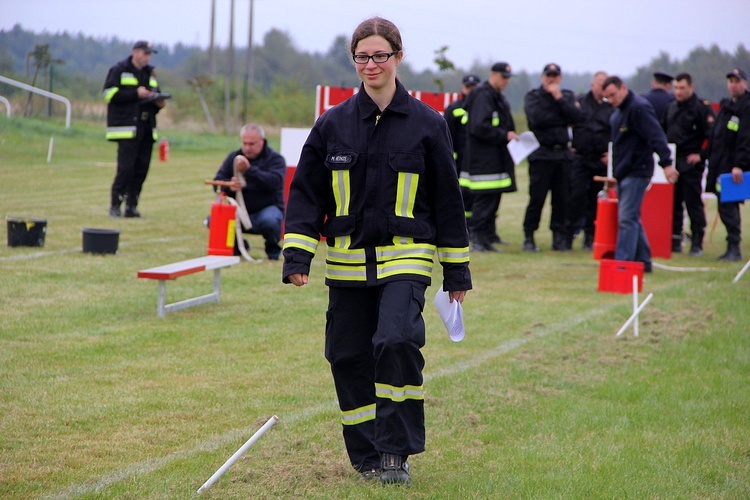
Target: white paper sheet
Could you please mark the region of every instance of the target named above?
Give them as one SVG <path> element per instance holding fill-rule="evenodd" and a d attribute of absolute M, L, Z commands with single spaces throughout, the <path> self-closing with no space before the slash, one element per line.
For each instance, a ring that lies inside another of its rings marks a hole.
<path fill-rule="evenodd" d="M 515 139 L 508 141 L 507 148 L 513 160 L 515 165 L 519 164 L 531 153 L 541 146 L 532 131 L 528 131 L 521 134 Z"/>
<path fill-rule="evenodd" d="M 435 295 L 434 302 L 436 308 L 443 322 L 451 340 L 455 342 L 461 341 L 465 335 L 465 329 L 463 319 L 462 305 L 455 299 L 451 304 L 448 292 L 444 291 L 442 285 Z"/>

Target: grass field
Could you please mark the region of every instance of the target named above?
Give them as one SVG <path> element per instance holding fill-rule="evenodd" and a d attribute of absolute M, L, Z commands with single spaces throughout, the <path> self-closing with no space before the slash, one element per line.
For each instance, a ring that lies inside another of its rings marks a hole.
<path fill-rule="evenodd" d="M 719 223 L 701 259 L 680 255 L 659 263 L 675 267 L 708 267 L 710 271 L 683 272 L 660 269 L 645 277 L 644 292 L 655 295 L 640 317 L 640 337 L 614 335 L 632 311 L 631 296 L 597 292 L 598 264 L 587 251 L 551 252 L 547 218 L 538 234 L 539 254 L 521 252 L 521 220 L 528 197 L 525 168 L 518 169 L 521 192 L 504 197 L 499 220 L 500 233 L 509 243 L 500 254 L 472 254 L 475 288 L 464 303 L 468 335 L 462 343 L 450 342 L 431 303 L 424 309 L 428 330 L 425 377 L 428 451 L 411 459 L 414 486 L 401 490 L 361 482 L 347 464 L 333 385 L 322 351 L 326 296 L 321 254 L 314 264 L 309 287 L 282 286 L 279 262 L 244 263 L 222 271 L 222 301 L 156 317 L 156 282 L 136 279 L 137 270 L 204 255 L 208 233 L 202 225 L 214 195 L 201 181 L 212 176 L 226 152 L 238 145 L 233 138 L 179 134 L 168 130 L 172 157 L 164 164 L 155 159 L 141 199 L 142 220 L 107 218 L 108 193 L 114 172 L 115 144 L 104 142 L 102 129 L 78 125 L 66 132 L 58 123 L 0 120 L 0 214 L 49 220 L 44 248 L 0 248 L 0 498 L 187 498 L 274 413 L 281 420 L 203 496 L 208 498 L 299 497 L 322 498 L 749 498 L 750 487 L 750 273 L 734 284 L 730 283 L 744 263 L 717 263 L 714 258 L 724 250 L 724 229 Z M 120 229 L 119 254 L 100 256 L 81 252 L 81 227 Z M 183 277 L 167 286 L 170 302 L 205 293 L 212 287 L 210 273 Z M 253 257 L 262 257 L 262 239 L 251 235 Z M 46 161 L 50 136 L 55 136 L 52 163 Z M 713 221 L 717 206 L 708 203 L 708 220 Z"/>

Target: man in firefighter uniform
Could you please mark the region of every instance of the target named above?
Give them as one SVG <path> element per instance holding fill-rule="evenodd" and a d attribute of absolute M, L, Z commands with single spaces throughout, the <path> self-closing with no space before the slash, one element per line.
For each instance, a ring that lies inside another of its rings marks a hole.
<path fill-rule="evenodd" d="M 508 86 L 512 74 L 510 65 L 506 62 L 498 62 L 493 65 L 488 80 L 476 86 L 466 99 L 466 142 L 465 157 L 462 165 L 468 173 L 472 199 L 472 216 L 470 222 L 470 229 L 472 250 L 480 252 L 497 251 L 492 242 L 499 240 L 495 231 L 495 224 L 502 193 L 516 191 L 514 165 L 507 148 L 507 143 L 517 137 L 510 107 L 502 92 Z"/>
<path fill-rule="evenodd" d="M 466 97 L 476 85 L 481 82 L 478 76 L 470 74 L 463 77 L 460 94 L 458 98 L 447 106 L 444 112 L 444 117 L 448 125 L 449 132 L 453 143 L 454 157 L 461 187 L 462 196 L 464 201 L 465 213 L 467 220 L 471 218 L 472 203 L 471 200 L 471 192 L 469 188 L 468 173 L 464 173 L 465 169 L 462 165 L 464 154 L 466 139 L 465 122 L 464 117 L 466 113 L 465 107 Z"/>
<path fill-rule="evenodd" d="M 750 95 L 748 91 L 748 75 L 742 68 L 736 67 L 726 74 L 727 86 L 730 96 L 722 101 L 710 138 L 707 154 L 708 160 L 708 173 L 706 181 L 706 191 L 716 193 L 719 199 L 718 212 L 727 232 L 727 251 L 718 258 L 723 261 L 742 261 L 741 244 L 741 225 L 740 202 L 722 202 L 719 181 L 720 174 L 731 174 L 733 182 L 740 183 L 743 179 L 743 172 L 750 171 Z"/>
<path fill-rule="evenodd" d="M 700 100 L 695 93 L 691 74 L 681 73 L 675 77 L 674 88 L 675 100 L 671 102 L 664 116 L 663 122 L 668 142 L 676 144 L 676 167 L 680 175 L 674 190 L 672 244 L 672 252 L 682 252 L 683 214 L 683 203 L 687 211 L 691 226 L 691 242 L 690 255 L 697 256 L 702 255 L 702 246 L 706 223 L 701 184 L 705 165 L 704 157 L 702 155 L 704 143 L 708 137 L 715 118 L 715 114 L 709 102 Z"/>
<path fill-rule="evenodd" d="M 573 163 L 569 127 L 583 120 L 584 116 L 572 91 L 561 88 L 562 75 L 560 67 L 553 62 L 543 68 L 541 79 L 542 83 L 539 87 L 531 90 L 525 95 L 524 108 L 530 129 L 540 143 L 540 147 L 529 155 L 529 199 L 523 223 L 524 236 L 523 251 L 539 251 L 534 239 L 534 233 L 538 229 L 547 193 L 551 192 L 551 212 L 550 228 L 553 234 L 552 250 L 561 251 L 570 250 L 570 237 L 567 230 L 567 209 L 570 171 Z"/>
<path fill-rule="evenodd" d="M 363 21 L 353 33 L 350 53 L 362 83 L 359 93 L 324 113 L 316 122 L 302 150 L 290 191 L 285 224 L 283 282 L 305 286 L 322 233 L 327 243 L 325 280 L 330 292 L 326 321 L 325 356 L 330 363 L 340 407 L 343 435 L 350 462 L 365 480 L 378 478 L 382 484 L 410 485 L 408 456 L 423 452 L 425 444 L 423 380 L 425 329 L 422 313 L 435 255 L 443 268 L 443 286 L 452 301 L 462 301 L 471 284 L 467 230 L 447 126 L 443 117 L 411 96 L 396 78 L 396 68 L 403 58 L 401 37 L 394 24 L 380 17 Z"/>
<path fill-rule="evenodd" d="M 593 250 L 594 232 L 598 194 L 603 187 L 603 183 L 594 181 L 593 176 L 607 176 L 608 146 L 610 135 L 609 118 L 613 111 L 612 107 L 603 100 L 602 84 L 608 75 L 604 71 L 598 71 L 593 76 L 588 93 L 579 95 L 576 99 L 586 118 L 573 126 L 573 151 L 574 160 L 571 173 L 567 216 L 568 220 L 568 245 L 572 247 L 572 238 L 583 229 L 583 250 Z"/>
<path fill-rule="evenodd" d="M 131 55 L 110 68 L 105 81 L 103 94 L 108 105 L 106 139 L 118 142 L 117 163 L 117 171 L 111 190 L 110 217 L 122 217 L 121 204 L 125 199 L 125 217 L 141 217 L 137 207 L 141 191 L 149 169 L 153 145 L 157 137 L 156 115 L 165 104 L 152 67 L 149 63 L 152 53 L 157 53 L 150 42 L 139 41 L 134 44 Z"/>

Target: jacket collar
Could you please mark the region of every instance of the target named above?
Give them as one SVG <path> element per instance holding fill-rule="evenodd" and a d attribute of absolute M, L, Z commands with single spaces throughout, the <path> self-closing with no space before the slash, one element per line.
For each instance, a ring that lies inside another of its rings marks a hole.
<path fill-rule="evenodd" d="M 396 78 L 396 91 L 393 98 L 387 108 L 389 111 L 403 114 L 407 114 L 408 110 L 408 101 L 410 96 L 400 81 Z M 361 84 L 357 94 L 360 119 L 367 119 L 373 115 L 380 113 L 379 108 L 369 96 L 364 89 L 364 84 Z"/>

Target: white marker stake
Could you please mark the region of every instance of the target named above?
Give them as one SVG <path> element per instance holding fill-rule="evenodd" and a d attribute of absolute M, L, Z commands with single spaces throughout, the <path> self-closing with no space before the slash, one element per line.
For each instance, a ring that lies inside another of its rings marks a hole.
<path fill-rule="evenodd" d="M 633 308 L 634 314 L 638 307 L 638 279 L 637 275 L 633 275 L 632 279 L 633 285 Z M 639 326 L 639 322 L 637 316 L 633 323 L 634 331 L 634 336 L 638 337 Z"/>
<path fill-rule="evenodd" d="M 274 415 L 239 449 L 197 490 L 199 494 L 213 485 L 246 451 L 269 429 L 278 422 L 278 417 Z"/>
<path fill-rule="evenodd" d="M 52 155 L 54 140 L 52 135 L 50 138 L 48 149 L 47 163 L 50 163 Z"/>
<path fill-rule="evenodd" d="M 750 266 L 750 259 L 736 276 L 732 282 L 733 284 L 737 282 Z"/>
<path fill-rule="evenodd" d="M 619 337 L 624 331 L 638 316 L 641 311 L 649 302 L 653 297 L 653 293 L 650 293 L 644 301 L 634 312 L 618 332 L 615 337 Z"/>

